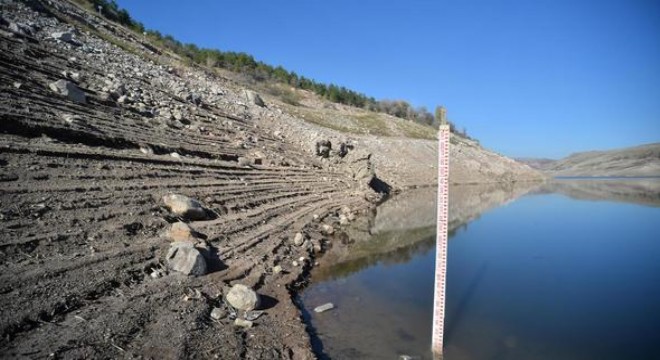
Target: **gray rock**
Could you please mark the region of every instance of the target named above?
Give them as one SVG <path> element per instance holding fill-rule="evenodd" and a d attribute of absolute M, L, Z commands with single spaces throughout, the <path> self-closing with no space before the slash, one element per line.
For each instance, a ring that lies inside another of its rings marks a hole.
<path fill-rule="evenodd" d="M 76 46 L 81 45 L 81 43 L 74 39 L 72 31 L 65 31 L 63 32 L 55 32 L 51 34 L 51 37 L 56 40 L 69 43 Z"/>
<path fill-rule="evenodd" d="M 245 328 L 250 328 L 253 326 L 253 322 L 248 320 L 240 319 L 242 318 L 238 318 L 234 321 L 234 325 L 237 326 Z"/>
<path fill-rule="evenodd" d="M 333 226 L 327 224 L 323 224 L 322 226 L 322 230 L 325 234 L 330 235 L 332 235 L 334 233 L 334 229 Z"/>
<path fill-rule="evenodd" d="M 329 157 L 332 146 L 331 142 L 328 140 L 320 140 L 316 142 L 316 155 L 322 157 L 327 158 Z"/>
<path fill-rule="evenodd" d="M 183 113 L 179 110 L 178 109 L 171 112 L 171 113 L 174 120 L 180 121 L 184 119 L 184 117 Z"/>
<path fill-rule="evenodd" d="M 216 320 L 219 320 L 223 318 L 227 315 L 227 313 L 224 309 L 220 308 L 215 308 L 211 311 L 210 316 L 210 317 Z"/>
<path fill-rule="evenodd" d="M 149 155 L 153 155 L 154 153 L 153 149 L 148 145 L 140 145 L 140 151 L 144 154 Z"/>
<path fill-rule="evenodd" d="M 299 232 L 297 232 L 294 237 L 293 241 L 296 246 L 300 246 L 303 245 L 305 239 L 303 234 Z"/>
<path fill-rule="evenodd" d="M 174 214 L 190 220 L 202 220 L 207 219 L 207 211 L 198 201 L 183 195 L 177 194 L 168 194 L 163 197 L 163 201 L 170 210 Z"/>
<path fill-rule="evenodd" d="M 230 290 L 227 294 L 226 297 L 227 302 L 233 307 L 239 310 L 250 311 L 258 307 L 260 302 L 258 294 L 254 291 L 246 286 L 241 284 L 235 284 Z"/>
<path fill-rule="evenodd" d="M 202 99 L 200 95 L 195 93 L 191 93 L 186 96 L 186 100 L 198 106 L 202 104 Z"/>
<path fill-rule="evenodd" d="M 245 90 L 245 95 L 247 98 L 248 102 L 254 104 L 258 106 L 262 107 L 266 106 L 263 100 L 258 93 L 255 92 L 251 90 Z"/>
<path fill-rule="evenodd" d="M 207 268 L 206 263 L 201 253 L 191 243 L 185 242 L 174 242 L 168 252 L 166 259 L 168 267 L 175 271 L 188 275 L 200 276 L 206 274 Z"/>
<path fill-rule="evenodd" d="M 317 313 L 321 313 L 330 310 L 334 308 L 334 304 L 331 303 L 328 303 L 315 307 L 314 310 Z"/>
<path fill-rule="evenodd" d="M 72 82 L 62 79 L 55 82 L 49 84 L 49 88 L 53 91 L 61 95 L 65 96 L 72 101 L 83 104 L 87 103 L 86 102 L 86 95 L 77 85 Z"/>

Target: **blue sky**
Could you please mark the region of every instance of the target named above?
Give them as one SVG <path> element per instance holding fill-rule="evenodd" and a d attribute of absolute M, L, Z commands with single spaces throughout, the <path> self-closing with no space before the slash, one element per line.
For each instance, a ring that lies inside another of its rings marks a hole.
<path fill-rule="evenodd" d="M 660 141 L 660 0 L 420 0 L 396 1 L 350 0 L 230 1 L 118 0 L 119 5 L 148 27 L 203 47 L 246 52 L 269 64 L 278 65 L 319 81 L 339 84 L 380 99 L 404 99 L 416 106 L 426 106 L 431 112 L 438 103 L 447 106 L 449 118 L 488 148 L 507 155 L 559 158 L 578 151 L 615 148 Z"/>

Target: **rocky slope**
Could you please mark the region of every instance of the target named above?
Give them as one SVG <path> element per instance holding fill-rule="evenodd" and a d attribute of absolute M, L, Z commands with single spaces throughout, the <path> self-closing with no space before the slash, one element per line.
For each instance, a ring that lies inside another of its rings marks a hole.
<path fill-rule="evenodd" d="M 537 161 L 530 159 L 523 160 L 527 164 L 553 176 L 614 176 L 629 177 L 652 176 L 660 176 L 660 143 L 655 143 L 628 148 L 604 151 L 594 151 L 577 153 L 556 161 Z"/>
<path fill-rule="evenodd" d="M 107 21 L 68 1 L 6 1 L 0 2 L 0 230 L 4 235 L 0 241 L 0 355 L 4 358 L 46 357 L 65 358 L 313 358 L 307 333 L 290 295 L 305 282 L 319 255 L 334 242 L 345 239 L 349 223 L 362 217 L 382 195 L 375 192 L 435 183 L 436 170 L 434 140 L 369 135 L 359 123 L 347 133 L 307 120 L 277 98 L 265 95 L 265 102 L 232 79 L 204 69 L 187 66 L 180 59 L 149 44 L 143 37 Z M 454 136 L 452 151 L 452 182 L 490 182 L 540 178 L 537 172 Z M 262 301 L 258 312 L 240 311 L 225 301 L 230 286 L 241 283 L 257 291 Z M 427 134 L 429 129 L 394 118 L 387 135 Z M 327 114 L 363 116 L 363 110 L 306 106 L 307 114 Z"/>

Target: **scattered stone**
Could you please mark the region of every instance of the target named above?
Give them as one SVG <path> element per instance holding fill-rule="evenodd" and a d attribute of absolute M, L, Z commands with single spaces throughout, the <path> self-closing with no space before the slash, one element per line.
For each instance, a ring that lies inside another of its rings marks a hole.
<path fill-rule="evenodd" d="M 272 268 L 273 275 L 274 274 L 278 274 L 282 272 L 283 270 L 281 266 L 279 265 L 277 265 Z"/>
<path fill-rule="evenodd" d="M 250 311 L 258 307 L 260 302 L 258 294 L 253 290 L 244 285 L 240 284 L 235 284 L 227 294 L 226 297 L 227 302 L 233 307 L 239 310 Z"/>
<path fill-rule="evenodd" d="M 334 232 L 334 227 L 328 224 L 323 224 L 322 226 L 322 230 L 325 234 L 330 235 L 332 235 Z"/>
<path fill-rule="evenodd" d="M 245 94 L 249 103 L 251 103 L 261 107 L 265 107 L 265 104 L 263 100 L 258 93 L 255 92 L 251 90 L 245 90 Z"/>
<path fill-rule="evenodd" d="M 298 261 L 294 261 L 296 260 L 292 261 L 292 266 L 296 267 L 300 265 L 299 264 Z"/>
<path fill-rule="evenodd" d="M 154 153 L 153 149 L 148 145 L 140 145 L 140 151 L 144 154 L 149 155 L 153 155 Z"/>
<path fill-rule="evenodd" d="M 404 354 L 399 356 L 398 360 L 421 360 L 421 358 L 420 356 L 416 356 L 406 355 Z"/>
<path fill-rule="evenodd" d="M 331 303 L 328 303 L 315 307 L 314 310 L 317 313 L 321 313 L 330 310 L 334 308 L 334 304 Z"/>
<path fill-rule="evenodd" d="M 166 259 L 168 265 L 172 270 L 180 272 L 186 275 L 200 276 L 205 274 L 207 270 L 206 262 L 199 250 L 194 247 L 191 243 L 185 242 L 177 242 L 172 244 L 168 252 Z"/>
<path fill-rule="evenodd" d="M 72 31 L 65 31 L 63 32 L 55 32 L 51 34 L 51 38 L 52 38 L 59 41 L 66 42 L 70 44 L 78 46 L 82 44 L 81 43 L 74 39 L 73 35 L 74 35 Z"/>
<path fill-rule="evenodd" d="M 202 104 L 202 99 L 200 95 L 195 93 L 191 93 L 186 96 L 186 100 L 189 101 L 198 106 Z"/>
<path fill-rule="evenodd" d="M 344 226 L 345 225 L 349 224 L 350 221 L 346 215 L 342 214 L 339 217 L 339 221 L 340 225 Z"/>
<path fill-rule="evenodd" d="M 81 119 L 80 116 L 71 114 L 64 114 L 63 113 L 62 118 L 66 123 L 71 125 L 80 120 Z"/>
<path fill-rule="evenodd" d="M 198 201 L 183 195 L 177 194 L 168 194 L 163 197 L 163 201 L 170 210 L 174 214 L 190 220 L 202 220 L 207 219 L 207 211 Z"/>
<path fill-rule="evenodd" d="M 171 116 L 172 116 L 174 120 L 181 121 L 184 119 L 184 115 L 183 114 L 180 110 L 175 110 L 171 112 Z"/>
<path fill-rule="evenodd" d="M 293 240 L 294 244 L 294 245 L 299 246 L 303 245 L 305 239 L 303 234 L 299 232 L 298 231 L 295 235 Z"/>
<path fill-rule="evenodd" d="M 342 158 L 346 156 L 348 154 L 348 150 L 349 148 L 346 143 L 342 142 L 341 142 L 339 146 L 339 148 L 337 152 L 337 155 Z"/>
<path fill-rule="evenodd" d="M 320 140 L 316 142 L 316 155 L 324 158 L 328 158 L 329 157 L 332 146 L 331 142 L 328 140 Z"/>
<path fill-rule="evenodd" d="M 22 83 L 18 82 L 14 82 L 13 85 L 14 88 L 19 89 L 22 87 Z"/>
<path fill-rule="evenodd" d="M 217 320 L 219 320 L 223 318 L 227 315 L 227 313 L 224 309 L 220 308 L 215 308 L 211 311 L 210 316 L 211 318 Z"/>
<path fill-rule="evenodd" d="M 245 328 L 250 328 L 253 326 L 253 322 L 248 320 L 240 319 L 242 318 L 236 318 L 233 325 Z"/>
<path fill-rule="evenodd" d="M 169 155 L 172 157 L 176 159 L 180 159 L 179 160 L 181 159 L 181 155 L 176 152 L 173 152 Z"/>
<path fill-rule="evenodd" d="M 244 319 L 250 321 L 254 321 L 258 319 L 258 318 L 266 312 L 262 311 L 258 311 L 252 310 L 254 311 L 246 311 L 244 314 Z"/>
<path fill-rule="evenodd" d="M 117 100 L 118 103 L 120 104 L 124 104 L 129 102 L 129 99 L 127 95 L 121 95 Z"/>
<path fill-rule="evenodd" d="M 55 32 L 51 34 L 51 37 L 54 39 L 62 41 L 68 42 L 73 40 L 73 34 L 74 33 L 66 31 L 68 32 Z"/>
<path fill-rule="evenodd" d="M 77 85 L 72 82 L 62 79 L 57 81 L 50 84 L 49 87 L 52 91 L 65 96 L 69 99 L 77 103 L 86 104 L 86 95 Z"/>

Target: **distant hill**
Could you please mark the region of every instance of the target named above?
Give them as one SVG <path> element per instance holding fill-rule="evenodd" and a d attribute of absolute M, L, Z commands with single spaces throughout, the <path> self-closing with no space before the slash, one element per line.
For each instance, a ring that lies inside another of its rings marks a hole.
<path fill-rule="evenodd" d="M 648 176 L 660 176 L 660 142 L 628 148 L 603 151 L 593 151 L 576 153 L 559 160 L 523 158 L 517 160 L 523 162 L 532 167 L 553 176 L 621 176 L 625 177 Z"/>
<path fill-rule="evenodd" d="M 556 160 L 552 159 L 542 158 L 514 158 L 514 160 L 525 164 L 535 169 L 542 169 L 550 164 L 555 162 Z"/>

